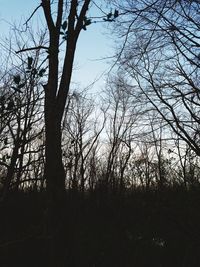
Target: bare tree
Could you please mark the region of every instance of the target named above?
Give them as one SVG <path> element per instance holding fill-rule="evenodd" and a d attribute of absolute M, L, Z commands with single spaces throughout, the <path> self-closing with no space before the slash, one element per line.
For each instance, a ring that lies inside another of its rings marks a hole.
<path fill-rule="evenodd" d="M 15 75 L 9 74 L 10 78 L 9 84 L 5 84 L 8 96 L 5 99 L 5 105 L 2 114 L 7 113 L 10 119 L 7 122 L 6 127 L 0 136 L 6 136 L 4 139 L 4 144 L 7 145 L 7 149 L 2 153 L 3 158 L 7 157 L 5 164 L 7 164 L 7 173 L 3 183 L 3 193 L 2 198 L 5 198 L 6 195 L 13 182 L 15 186 L 16 190 L 22 181 L 23 173 L 28 166 L 27 156 L 38 151 L 33 152 L 31 145 L 37 137 L 43 131 L 42 122 L 42 115 L 41 106 L 43 99 L 41 88 L 39 85 L 40 75 L 38 75 L 32 70 L 36 70 L 38 62 L 38 56 L 34 59 L 29 56 L 29 65 L 22 59 L 20 68 L 16 70 L 19 74 L 19 69 L 21 70 L 20 74 Z M 32 62 L 30 67 L 30 61 Z"/>
<path fill-rule="evenodd" d="M 121 52 L 120 66 L 129 74 L 129 78 L 137 82 L 139 88 L 154 108 L 180 138 L 186 142 L 197 155 L 200 155 L 199 140 L 199 124 L 200 120 L 199 105 L 199 51 L 200 39 L 199 30 L 200 26 L 198 16 L 200 5 L 198 1 L 139 1 L 127 1 L 124 3 L 118 3 L 118 7 L 121 8 L 121 23 L 118 28 L 119 32 L 124 34 L 125 38 Z"/>
<path fill-rule="evenodd" d="M 125 182 L 124 178 L 125 170 L 128 164 L 132 151 L 134 144 L 134 139 L 137 134 L 136 126 L 141 115 L 141 108 L 138 104 L 136 99 L 129 93 L 126 85 L 123 78 L 119 76 L 116 77 L 109 82 L 106 94 L 107 100 L 109 104 L 109 108 L 107 112 L 107 127 L 108 142 L 107 149 L 108 155 L 106 161 L 106 170 L 104 176 L 105 181 L 106 185 L 110 184 L 113 189 L 119 188 L 123 189 Z"/>
<path fill-rule="evenodd" d="M 48 81 L 46 85 L 44 85 L 45 93 L 45 129 L 46 133 L 45 156 L 45 176 L 47 183 L 47 190 L 49 194 L 49 197 L 53 202 L 58 200 L 63 194 L 65 187 L 65 172 L 62 160 L 61 140 L 62 140 L 61 124 L 69 91 L 72 73 L 72 71 L 77 41 L 81 30 L 89 24 L 87 17 L 87 12 L 90 4 L 90 0 L 86 0 L 81 3 L 75 0 L 73 0 L 69 3 L 62 0 L 59 0 L 55 9 L 52 6 L 51 1 L 42 0 L 41 4 L 44 12 L 49 34 L 49 44 L 48 49 L 49 57 L 48 68 Z M 61 74 L 59 74 L 59 51 L 60 43 L 65 40 L 64 57 Z M 63 37 L 61 34 L 62 30 L 65 35 L 65 39 L 61 39 Z M 68 15 L 64 12 L 67 7 Z"/>
<path fill-rule="evenodd" d="M 103 119 L 102 123 L 99 119 L 99 116 L 95 116 L 95 103 L 94 99 L 89 99 L 89 95 L 85 92 L 74 92 L 70 98 L 70 102 L 67 108 L 64 121 L 63 122 L 63 137 L 66 145 L 63 149 L 66 159 L 66 168 L 68 172 L 69 186 L 76 190 L 80 187 L 82 192 L 84 192 L 87 179 L 86 173 L 89 166 L 89 160 L 91 152 L 97 151 L 97 146 L 99 139 L 101 133 L 104 128 L 105 120 L 105 114 L 103 114 Z"/>

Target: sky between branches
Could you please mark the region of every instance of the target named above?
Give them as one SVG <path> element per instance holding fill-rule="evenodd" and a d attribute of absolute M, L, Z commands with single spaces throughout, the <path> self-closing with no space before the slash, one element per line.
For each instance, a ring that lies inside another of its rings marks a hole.
<path fill-rule="evenodd" d="M 104 85 L 105 78 L 102 74 L 109 70 L 108 57 L 112 56 L 114 53 L 112 49 L 113 45 L 112 39 L 110 37 L 109 39 L 110 31 L 104 23 L 92 23 L 87 29 L 87 31 L 82 31 L 78 42 L 74 67 L 73 77 L 74 87 L 80 87 L 81 90 L 86 87 L 92 83 L 97 80 L 93 87 L 92 92 L 97 95 Z M 7 36 L 12 33 L 13 25 L 22 25 L 32 13 L 35 8 L 39 5 L 40 1 L 38 0 L 0 0 L 0 4 L 1 8 L 0 13 L 0 35 L 1 41 Z M 37 11 L 30 23 L 37 23 L 43 19 L 43 14 L 41 9 Z M 93 7 L 89 12 L 88 15 L 93 16 L 97 16 L 101 15 L 97 8 Z"/>

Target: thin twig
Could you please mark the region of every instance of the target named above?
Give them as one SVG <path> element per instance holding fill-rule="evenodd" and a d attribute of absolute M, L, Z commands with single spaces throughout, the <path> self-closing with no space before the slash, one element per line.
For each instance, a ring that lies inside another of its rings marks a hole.
<path fill-rule="evenodd" d="M 23 25 L 26 25 L 26 27 L 28 23 L 37 11 L 42 5 L 42 3 L 38 6 L 37 6 L 30 16 Z"/>

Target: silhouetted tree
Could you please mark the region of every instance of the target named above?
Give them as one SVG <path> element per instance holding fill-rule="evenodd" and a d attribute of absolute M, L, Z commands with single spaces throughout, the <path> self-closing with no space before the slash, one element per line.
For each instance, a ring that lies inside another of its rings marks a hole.
<path fill-rule="evenodd" d="M 7 149 L 1 155 L 7 160 L 4 160 L 7 165 L 7 172 L 3 182 L 3 198 L 5 197 L 10 187 L 17 189 L 23 181 L 22 177 L 25 179 L 24 175 L 30 163 L 27 157 L 36 152 L 31 147 L 37 136 L 41 134 L 42 129 L 41 124 L 42 120 L 41 105 L 43 98 L 38 84 L 40 77 L 35 77 L 34 72 L 28 73 L 26 72 L 27 64 L 23 59 L 22 61 L 21 74 L 16 76 L 11 75 L 10 83 L 6 85 L 8 94 L 7 98 L 5 100 L 6 105 L 3 110 L 2 114 L 5 112 L 10 114 L 10 118 L 7 122 L 4 134 L 7 134 L 4 140 L 4 144 L 7 145 Z M 37 61 L 35 57 L 35 65 Z M 13 88 L 11 92 L 11 87 Z"/>
<path fill-rule="evenodd" d="M 89 166 L 90 156 L 95 146 L 96 150 L 100 135 L 104 127 L 105 121 L 105 114 L 100 114 L 104 116 L 103 117 L 101 122 L 98 115 L 96 118 L 95 111 L 95 103 L 94 99 L 89 99 L 89 95 L 85 92 L 76 92 L 75 90 L 69 98 L 69 105 L 68 103 L 63 124 L 63 139 L 65 144 L 67 145 L 63 146 L 64 157 L 66 161 L 67 178 L 69 187 L 75 190 L 77 190 L 79 187 L 83 193 L 88 179 L 88 173 L 87 169 Z"/>
<path fill-rule="evenodd" d="M 56 203 L 63 195 L 65 188 L 65 172 L 62 160 L 62 156 L 61 141 L 62 139 L 61 124 L 69 91 L 72 73 L 72 71 L 77 41 L 81 30 L 89 25 L 89 21 L 87 19 L 87 12 L 90 4 L 90 0 L 86 0 L 81 3 L 75 0 L 73 0 L 69 3 L 68 1 L 59 0 L 56 7 L 53 7 L 51 1 L 42 0 L 41 5 L 43 9 L 48 29 L 49 36 L 48 57 L 48 79 L 47 84 L 44 85 L 45 93 L 45 130 L 46 134 L 45 151 L 45 176 L 47 185 L 47 189 L 49 196 L 49 200 Z M 59 72 L 59 57 L 60 43 L 64 41 L 64 62 L 63 60 L 61 75 Z"/>
<path fill-rule="evenodd" d="M 119 75 L 111 80 L 108 84 L 106 91 L 106 100 L 109 106 L 107 113 L 107 125 L 106 129 L 108 137 L 106 165 L 104 176 L 105 183 L 108 187 L 109 184 L 114 190 L 118 189 L 122 190 L 125 185 L 125 171 L 128 165 L 129 160 L 131 156 L 134 144 L 134 140 L 137 134 L 136 126 L 139 119 L 141 115 L 141 108 L 134 96 L 129 93 L 125 82 L 123 78 Z"/>
<path fill-rule="evenodd" d="M 199 1 L 178 1 L 174 0 L 156 1 L 138 1 L 127 1 L 123 3 L 115 1 L 121 9 L 121 22 L 119 25 L 118 32 L 124 35 L 125 39 L 119 54 L 120 59 L 120 65 L 130 77 L 129 83 L 137 82 L 138 88 L 158 113 L 162 119 L 166 121 L 171 128 L 181 139 L 185 141 L 196 154 L 200 156 L 199 137 L 199 124 L 200 120 L 199 111 L 199 56 L 199 49 L 200 41 L 199 30 L 200 26 L 198 16 L 200 8 Z"/>

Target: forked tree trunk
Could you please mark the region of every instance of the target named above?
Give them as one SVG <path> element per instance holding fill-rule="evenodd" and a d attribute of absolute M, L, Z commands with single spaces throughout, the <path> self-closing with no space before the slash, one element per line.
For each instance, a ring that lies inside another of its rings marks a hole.
<path fill-rule="evenodd" d="M 49 248 L 48 266 L 62 266 L 58 261 L 60 261 L 64 253 L 60 253 L 64 247 L 61 242 L 63 235 L 62 227 L 64 227 L 64 223 L 63 216 L 65 216 L 65 212 L 64 208 L 65 204 L 64 198 L 65 194 L 65 173 L 62 158 L 62 150 L 61 141 L 62 139 L 61 124 L 65 108 L 70 86 L 76 45 L 79 35 L 85 23 L 87 10 L 89 6 L 90 0 L 79 1 L 75 0 L 68 1 L 60 0 L 57 1 L 57 12 L 51 7 L 52 1 L 48 0 L 42 0 L 41 3 L 44 13 L 49 33 L 48 66 L 48 80 L 46 85 L 44 85 L 45 95 L 45 169 L 44 173 L 46 182 L 47 194 L 47 198 L 46 227 L 47 235 L 51 237 L 51 241 L 48 242 Z M 61 38 L 60 34 L 63 29 L 63 23 L 67 23 L 67 34 L 64 59 L 63 64 L 59 64 L 59 53 Z M 65 4 L 69 10 L 67 19 L 64 15 Z M 60 66 L 62 69 L 60 75 L 59 74 Z M 78 7 L 80 4 L 80 12 Z M 79 10 L 79 15 L 77 14 Z"/>
<path fill-rule="evenodd" d="M 45 155 L 45 175 L 47 186 L 48 197 L 50 201 L 57 202 L 63 194 L 65 190 L 65 173 L 62 160 L 61 137 L 62 137 L 61 128 L 61 124 L 65 108 L 70 86 L 72 71 L 77 40 L 82 29 L 86 22 L 86 14 L 91 0 L 87 0 L 81 1 L 81 5 L 77 0 L 70 0 L 68 17 L 64 18 L 64 6 L 67 5 L 68 1 L 61 0 L 57 1 L 57 15 L 51 8 L 52 1 L 47 0 L 42 0 L 41 3 L 44 13 L 49 33 L 49 47 L 48 52 L 49 66 L 48 81 L 46 85 L 44 85 L 45 93 L 45 128 L 46 132 Z M 59 61 L 60 35 L 63 30 L 67 30 L 67 34 L 64 61 L 63 60 L 61 75 L 59 75 Z M 66 27 L 63 27 L 63 23 L 66 23 Z M 80 4 L 80 11 L 77 10 Z M 77 15 L 78 11 L 81 12 Z"/>

